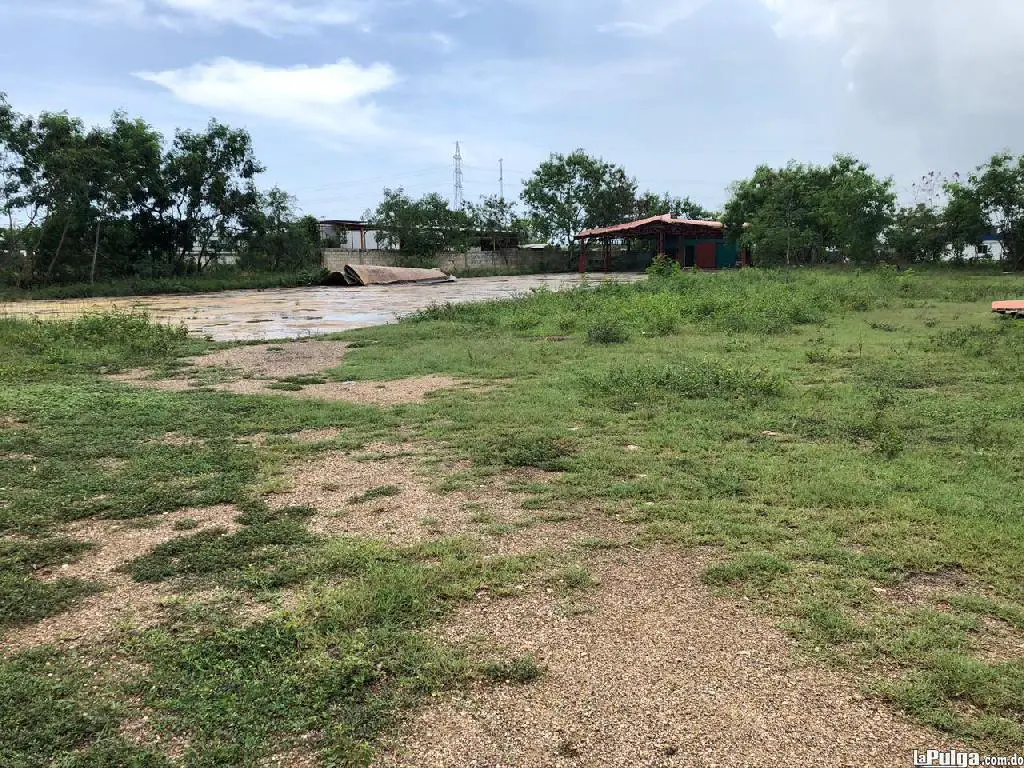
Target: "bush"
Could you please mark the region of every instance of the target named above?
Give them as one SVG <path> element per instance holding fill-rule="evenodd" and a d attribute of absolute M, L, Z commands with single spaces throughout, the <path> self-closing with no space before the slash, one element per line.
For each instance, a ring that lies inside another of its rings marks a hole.
<path fill-rule="evenodd" d="M 591 324 L 587 331 L 588 341 L 597 344 L 612 344 L 623 343 L 629 340 L 630 336 L 629 330 L 621 320 L 614 318 L 602 318 Z"/>

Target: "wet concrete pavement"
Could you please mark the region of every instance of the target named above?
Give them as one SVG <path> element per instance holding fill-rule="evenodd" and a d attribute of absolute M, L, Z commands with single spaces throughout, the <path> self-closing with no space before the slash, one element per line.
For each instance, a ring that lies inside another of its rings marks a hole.
<path fill-rule="evenodd" d="M 558 291 L 578 286 L 582 280 L 578 274 L 557 274 L 465 279 L 446 284 L 355 287 L 323 287 L 234 291 L 217 293 L 51 301 L 31 301 L 0 304 L 0 316 L 34 316 L 42 318 L 68 318 L 88 313 L 114 310 L 146 312 L 159 322 L 184 322 L 192 332 L 221 341 L 258 340 L 301 337 L 390 323 L 402 316 L 436 304 L 471 302 L 507 298 L 543 286 Z M 592 274 L 586 278 L 591 282 L 604 280 L 635 281 L 642 276 L 630 273 L 617 273 L 612 275 Z"/>

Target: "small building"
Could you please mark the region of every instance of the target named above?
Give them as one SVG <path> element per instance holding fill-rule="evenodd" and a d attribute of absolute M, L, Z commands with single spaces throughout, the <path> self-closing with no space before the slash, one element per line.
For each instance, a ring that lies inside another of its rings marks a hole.
<path fill-rule="evenodd" d="M 676 219 L 669 214 L 658 216 L 611 226 L 586 230 L 575 236 L 581 247 L 579 271 L 585 273 L 588 262 L 588 244 L 598 240 L 603 253 L 605 271 L 609 268 L 613 241 L 624 242 L 630 247 L 632 242 L 638 240 L 649 244 L 651 256 L 663 255 L 676 261 L 682 267 L 709 270 L 750 265 L 749 252 L 726 240 L 724 223 L 715 221 Z"/>
<path fill-rule="evenodd" d="M 361 252 L 383 250 L 389 250 L 383 243 L 379 242 L 378 233 L 369 227 L 366 222 L 357 220 L 329 220 L 319 221 L 321 241 L 345 251 Z"/>

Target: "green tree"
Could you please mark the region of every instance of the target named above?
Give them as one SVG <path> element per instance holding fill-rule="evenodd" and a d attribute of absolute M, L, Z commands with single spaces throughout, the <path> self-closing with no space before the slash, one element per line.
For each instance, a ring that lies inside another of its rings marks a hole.
<path fill-rule="evenodd" d="M 401 188 L 393 190 L 385 188 L 382 200 L 375 211 L 367 211 L 364 216 L 370 227 L 378 232 L 378 240 L 386 246 L 400 250 L 400 265 L 412 267 L 436 266 L 439 254 L 465 249 L 471 222 L 465 211 L 452 211 L 446 200 L 436 193 L 431 193 L 413 201 Z"/>
<path fill-rule="evenodd" d="M 629 220 L 634 215 L 637 183 L 620 167 L 591 156 L 579 149 L 568 155 L 553 154 L 537 168 L 525 184 L 522 196 L 539 234 L 547 239 L 567 245 L 572 249 L 575 236 L 584 229 L 620 223 Z"/>
<path fill-rule="evenodd" d="M 834 256 L 857 261 L 870 261 L 878 256 L 883 234 L 891 224 L 895 198 L 891 179 L 879 180 L 864 164 L 849 156 L 838 155 L 830 166 L 806 165 L 792 162 L 780 170 L 761 165 L 750 179 L 735 183 L 723 216 L 730 237 L 751 248 L 757 262 L 768 264 L 813 264 Z"/>
<path fill-rule="evenodd" d="M 254 179 L 265 169 L 254 157 L 251 138 L 247 131 L 234 129 L 213 120 L 204 132 L 178 131 L 165 160 L 164 173 L 173 213 L 179 267 L 186 269 L 193 265 L 200 274 L 206 265 L 216 260 L 220 251 L 234 248 L 241 230 L 240 222 L 250 215 L 259 198 Z"/>
<path fill-rule="evenodd" d="M 717 214 L 705 208 L 695 201 L 688 197 L 679 198 L 668 193 L 659 195 L 648 191 L 637 197 L 634 207 L 634 218 L 641 219 L 668 214 L 676 218 L 707 221 L 718 219 Z"/>
<path fill-rule="evenodd" d="M 998 239 L 1002 249 L 1002 259 L 1009 268 L 1016 270 L 1024 269 L 1024 156 L 1016 157 L 1007 151 L 996 155 L 970 175 L 966 182 L 949 184 L 951 228 L 960 240 L 980 239 L 983 233 L 993 233 Z"/>
<path fill-rule="evenodd" d="M 885 240 L 892 258 L 898 262 L 923 263 L 939 262 L 945 254 L 949 240 L 942 211 L 926 204 L 920 203 L 914 206 L 899 208 L 895 213 L 892 225 L 885 235 Z"/>
<path fill-rule="evenodd" d="M 273 271 L 302 269 L 316 266 L 320 258 L 319 243 L 319 226 L 315 218 L 297 216 L 295 198 L 280 188 L 275 187 L 259 195 L 259 202 L 242 222 L 244 234 L 241 238 L 244 243 L 242 262 L 243 266 Z"/>

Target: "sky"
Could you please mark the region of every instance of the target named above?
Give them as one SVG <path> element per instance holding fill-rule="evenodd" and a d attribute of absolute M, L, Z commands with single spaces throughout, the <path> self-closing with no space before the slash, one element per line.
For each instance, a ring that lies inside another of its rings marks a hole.
<path fill-rule="evenodd" d="M 518 197 L 523 181 L 549 154 L 580 148 L 625 167 L 643 189 L 689 196 L 714 209 L 728 198 L 728 186 L 763 163 L 826 162 L 837 152 L 855 153 L 881 176 L 893 176 L 901 200 L 913 202 L 915 182 L 928 171 L 968 172 L 999 150 L 1024 152 L 1024 45 L 1024 3 L 1019 0 L 0 0 L 0 88 L 19 112 L 66 111 L 100 125 L 117 109 L 142 117 L 170 138 L 176 129 L 201 129 L 212 118 L 250 131 L 258 158 L 268 167 L 261 184 L 281 186 L 295 196 L 302 211 L 323 218 L 357 218 L 379 201 L 384 186 L 452 197 L 455 143 L 463 148 L 465 199 L 499 193 L 499 161 L 503 161 L 506 198 Z"/>

